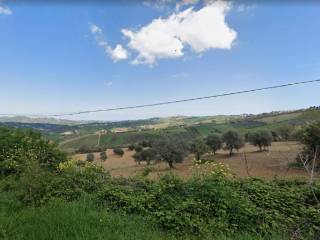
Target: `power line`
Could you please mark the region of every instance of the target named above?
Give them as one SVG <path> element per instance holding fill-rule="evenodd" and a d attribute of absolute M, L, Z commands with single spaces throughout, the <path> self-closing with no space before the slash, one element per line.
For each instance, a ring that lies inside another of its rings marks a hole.
<path fill-rule="evenodd" d="M 91 113 L 106 112 L 121 110 L 133 109 L 149 107 L 150 107 L 173 104 L 186 102 L 195 101 L 213 98 L 224 97 L 228 96 L 255 92 L 267 90 L 287 87 L 291 86 L 300 85 L 311 83 L 320 82 L 320 79 L 305 81 L 304 81 L 282 84 L 283 85 L 278 85 L 270 86 L 259 88 L 254 89 L 231 92 L 214 95 L 192 98 L 176 100 L 161 102 L 148 104 L 120 107 L 101 109 L 83 111 L 73 112 L 58 114 L 50 114 L 42 115 L 40 114 L 37 116 L 55 117 L 70 116 L 75 115 L 86 114 Z"/>

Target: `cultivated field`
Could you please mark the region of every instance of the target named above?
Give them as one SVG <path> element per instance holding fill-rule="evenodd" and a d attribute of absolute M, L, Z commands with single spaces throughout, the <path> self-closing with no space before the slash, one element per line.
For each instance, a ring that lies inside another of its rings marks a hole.
<path fill-rule="evenodd" d="M 268 152 L 258 152 L 256 147 L 248 144 L 238 152 L 236 152 L 231 158 L 226 151 L 218 151 L 217 156 L 207 155 L 202 157 L 206 159 L 213 159 L 230 167 L 231 171 L 238 177 L 247 177 L 245 176 L 259 177 L 270 179 L 275 177 L 286 178 L 306 177 L 307 175 L 304 170 L 295 168 L 290 168 L 289 163 L 294 161 L 301 147 L 297 142 L 274 142 Z M 112 149 L 108 149 L 107 152 L 108 158 L 105 162 L 101 162 L 99 158 L 99 153 L 95 153 L 95 163 L 102 166 L 114 176 L 133 176 L 137 174 L 141 174 L 146 165 L 144 164 L 138 165 L 133 158 L 134 151 L 130 151 L 126 149 L 123 158 L 114 154 Z M 175 169 L 169 169 L 166 163 L 160 163 L 149 165 L 152 170 L 149 176 L 153 178 L 168 172 L 172 171 L 182 177 L 186 178 L 191 177 L 195 170 L 192 168 L 194 161 L 194 155 L 189 155 L 183 163 L 175 164 Z M 86 158 L 86 154 L 77 154 L 73 156 L 74 159 L 85 160 Z M 200 165 L 200 171 L 206 171 L 206 165 Z"/>

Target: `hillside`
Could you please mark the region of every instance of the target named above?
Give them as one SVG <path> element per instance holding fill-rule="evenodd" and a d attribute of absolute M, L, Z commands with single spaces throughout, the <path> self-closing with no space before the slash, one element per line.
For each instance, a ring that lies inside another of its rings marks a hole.
<path fill-rule="evenodd" d="M 109 132 L 102 134 L 91 132 L 90 134 L 89 128 L 98 130 L 96 127 L 109 127 L 111 126 L 101 124 L 94 127 L 90 124 L 81 126 L 83 129 L 79 131 L 82 132 L 86 131 L 87 134 L 78 136 L 61 144 L 61 146 L 64 150 L 73 151 L 82 146 L 93 147 L 106 147 L 125 146 L 129 144 L 144 140 L 152 140 L 162 135 L 167 134 L 174 136 L 182 137 L 187 140 L 202 136 L 202 138 L 212 133 L 222 133 L 229 129 L 236 129 L 243 134 L 255 130 L 260 129 L 275 130 L 285 126 L 289 126 L 293 129 L 296 127 L 306 124 L 308 122 L 320 120 L 320 111 L 318 110 L 307 109 L 290 112 L 277 112 L 261 114 L 257 115 L 224 117 L 194 117 L 192 118 L 188 117 L 170 118 L 171 124 L 164 128 L 150 128 L 141 130 L 140 125 L 137 129 L 131 127 L 130 131 L 118 133 L 113 132 Z M 155 121 L 165 121 L 162 119 L 152 120 Z M 216 121 L 215 119 L 220 119 L 220 121 Z M 168 121 L 168 118 L 164 120 Z"/>

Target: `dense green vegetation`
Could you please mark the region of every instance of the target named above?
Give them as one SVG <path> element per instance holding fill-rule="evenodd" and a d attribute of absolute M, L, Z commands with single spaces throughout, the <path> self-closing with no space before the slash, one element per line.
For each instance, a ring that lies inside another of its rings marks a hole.
<path fill-rule="evenodd" d="M 58 150 L 57 146 L 45 141 L 37 134 L 30 132 L 2 129 L 0 133 L 1 172 L 0 179 L 0 239 L 171 239 L 288 239 L 296 234 L 295 239 L 313 239 L 320 234 L 320 182 L 311 183 L 300 180 L 280 180 L 266 181 L 258 179 L 236 179 L 222 164 L 206 163 L 206 168 L 211 170 L 206 174 L 196 173 L 190 180 L 183 180 L 173 175 L 166 175 L 156 180 L 151 180 L 146 177 L 124 178 L 113 177 L 106 173 L 99 167 L 90 163 L 81 163 L 69 160 Z M 158 143 L 165 146 L 159 153 L 166 154 L 164 149 L 169 148 L 167 158 L 169 162 L 180 158 L 176 148 L 170 149 L 171 139 Z M 202 162 L 197 160 L 195 167 Z M 32 154 L 22 154 L 27 153 L 29 148 Z M 173 150 L 176 155 L 171 156 Z"/>

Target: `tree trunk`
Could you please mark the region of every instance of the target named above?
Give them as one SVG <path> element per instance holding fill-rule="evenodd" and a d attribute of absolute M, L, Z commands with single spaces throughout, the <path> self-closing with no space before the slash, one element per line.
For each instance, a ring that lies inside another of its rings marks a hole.
<path fill-rule="evenodd" d="M 233 148 L 230 148 L 229 156 L 232 156 Z"/>
<path fill-rule="evenodd" d="M 168 161 L 169 166 L 170 168 L 174 168 L 173 163 L 172 161 Z"/>

